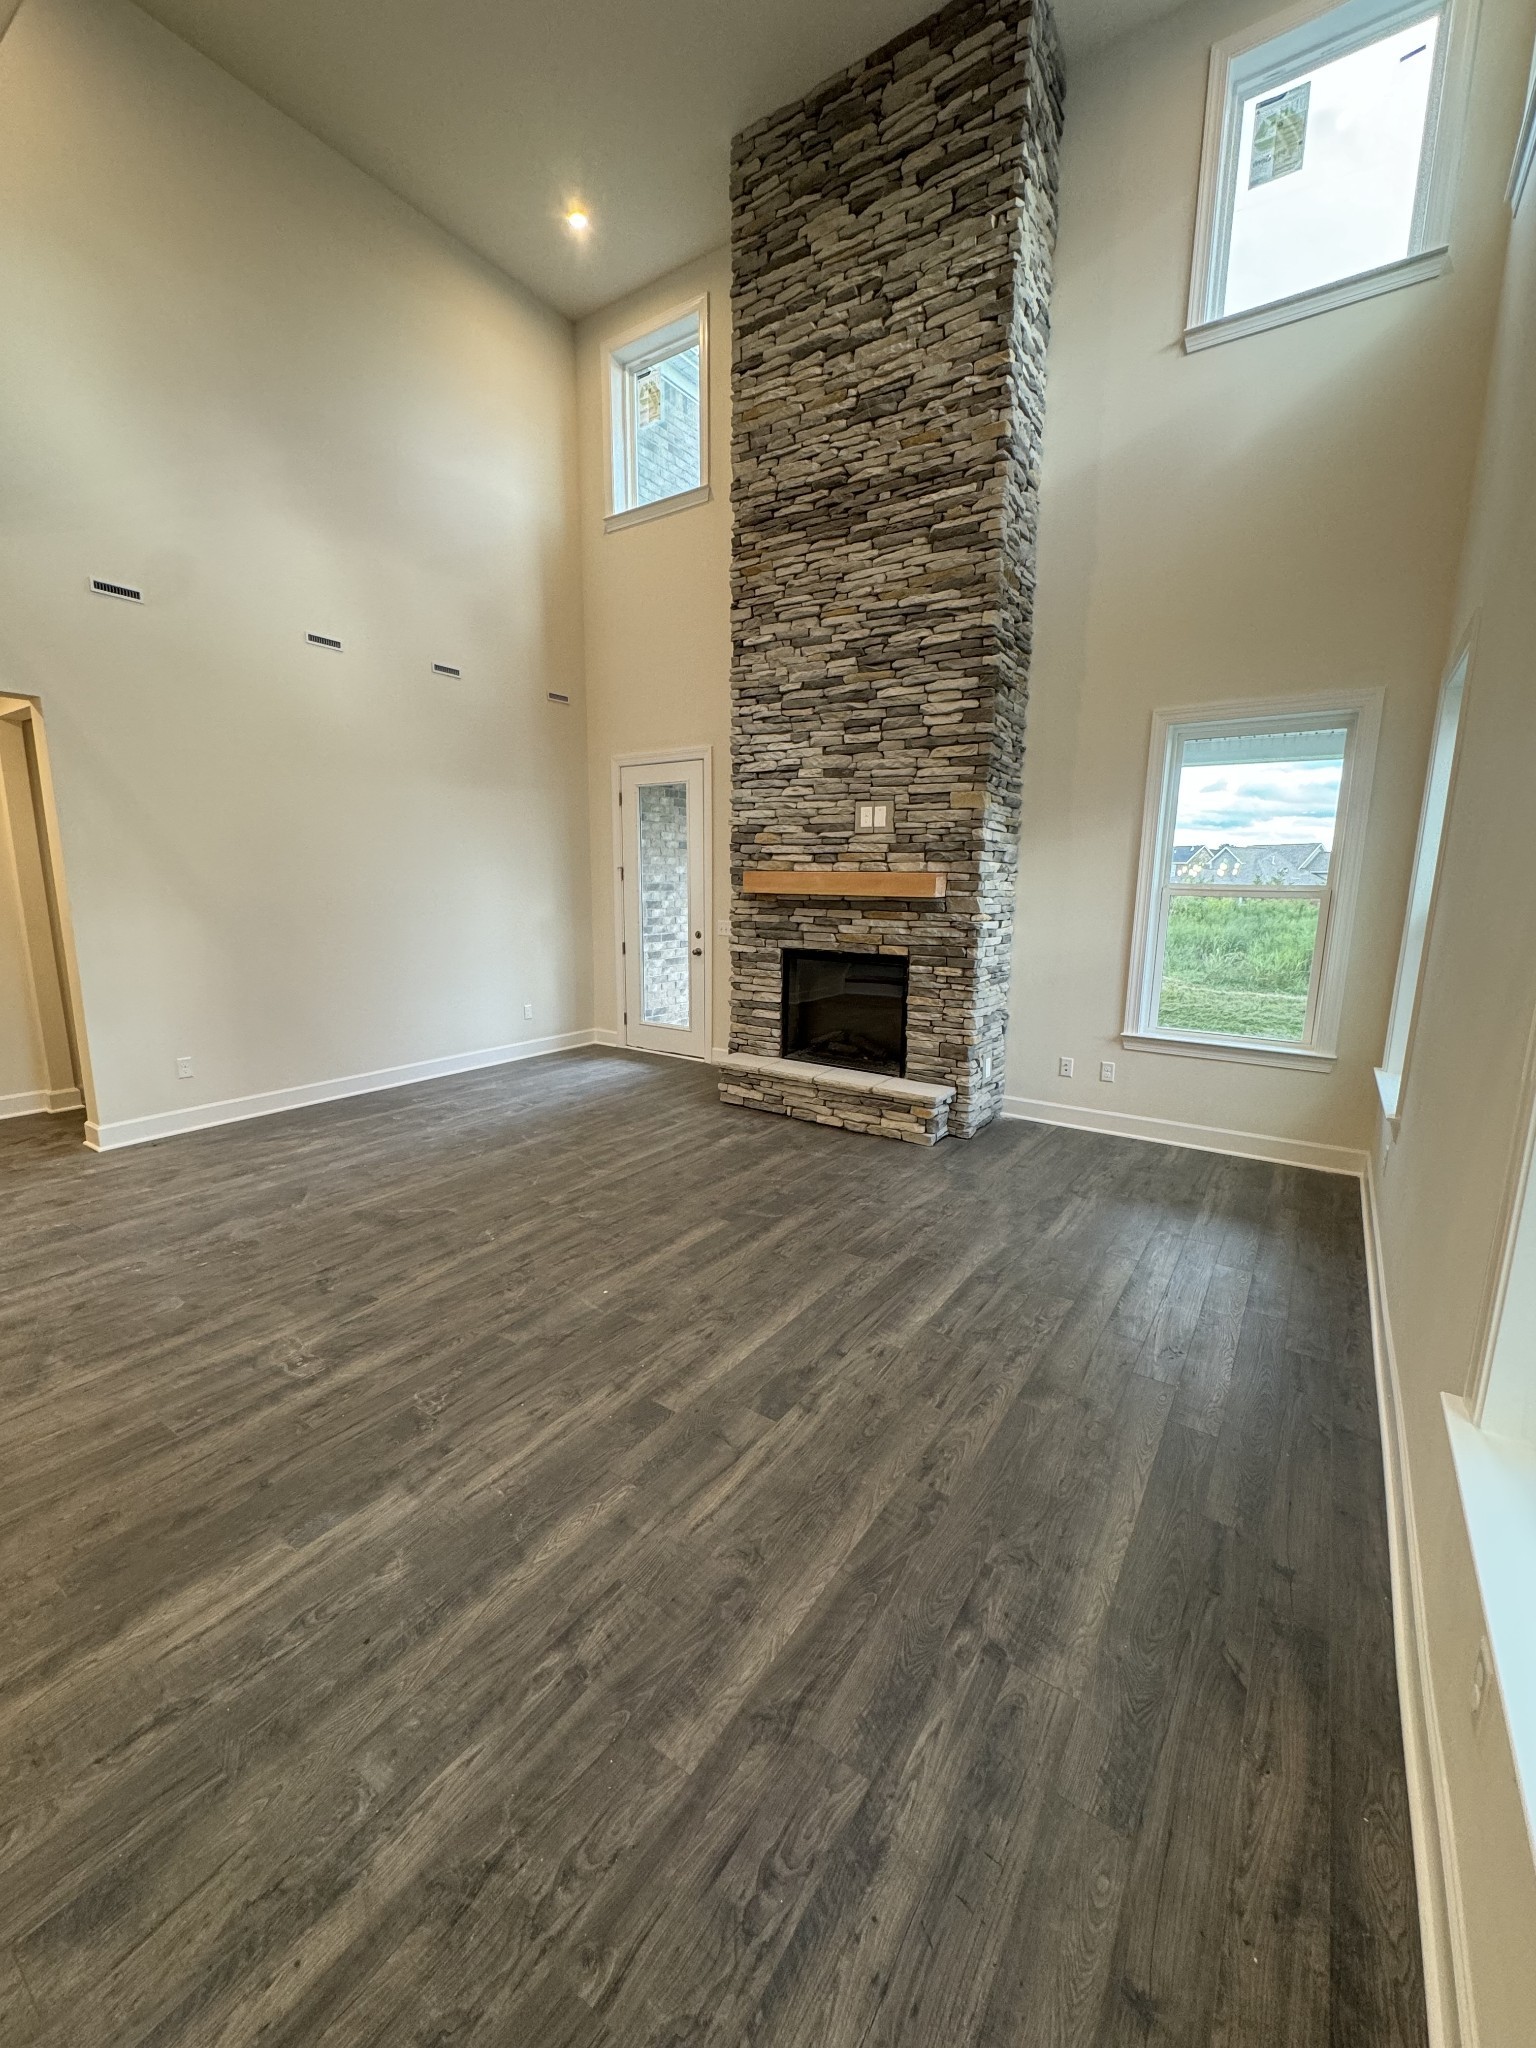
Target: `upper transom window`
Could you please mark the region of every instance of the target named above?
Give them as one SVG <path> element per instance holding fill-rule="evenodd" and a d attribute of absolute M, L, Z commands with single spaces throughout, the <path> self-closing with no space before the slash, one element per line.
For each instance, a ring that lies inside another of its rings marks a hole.
<path fill-rule="evenodd" d="M 702 301 L 657 327 L 614 344 L 609 349 L 610 387 L 611 490 L 610 520 L 677 508 L 707 496 L 707 385 L 705 307 Z"/>
<path fill-rule="evenodd" d="M 1434 274 L 1443 208 L 1433 206 L 1437 135 L 1450 26 L 1448 0 L 1350 0 L 1242 48 L 1228 43 L 1213 52 L 1201 210 L 1190 310 L 1192 340 L 1201 328 L 1250 316 L 1242 331 Z"/>

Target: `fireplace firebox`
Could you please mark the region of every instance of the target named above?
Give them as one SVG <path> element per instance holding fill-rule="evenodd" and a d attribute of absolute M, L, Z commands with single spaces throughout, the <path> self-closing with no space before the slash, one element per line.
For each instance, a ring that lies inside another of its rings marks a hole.
<path fill-rule="evenodd" d="M 906 956 L 787 948 L 783 952 L 782 1057 L 900 1077 L 905 1075 L 906 1023 L 909 963 Z"/>

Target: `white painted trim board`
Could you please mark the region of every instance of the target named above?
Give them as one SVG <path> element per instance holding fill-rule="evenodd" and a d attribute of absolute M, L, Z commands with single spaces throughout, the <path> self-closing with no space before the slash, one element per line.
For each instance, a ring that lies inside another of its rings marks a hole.
<path fill-rule="evenodd" d="M 0 1096 L 0 1120 L 15 1118 L 46 1112 L 50 1105 L 50 1095 L 48 1090 L 33 1090 Z"/>
<path fill-rule="evenodd" d="M 1361 1185 L 1372 1338 L 1386 1497 L 1398 1688 L 1418 1900 L 1430 2048 L 1478 2048 L 1478 2031 L 1471 2001 L 1467 1934 L 1442 1735 L 1428 1659 L 1423 1574 L 1399 1381 L 1386 1292 L 1374 1159 L 1368 1158 Z"/>
<path fill-rule="evenodd" d="M 587 1029 L 435 1059 L 142 1117 L 101 1124 L 86 1122 L 85 1143 L 93 1150 L 106 1151 L 392 1088 L 534 1058 L 595 1043 L 597 1034 Z"/>
<path fill-rule="evenodd" d="M 1365 1171 L 1366 1155 L 1359 1150 L 1264 1134 L 1243 1132 L 1010 1095 L 1003 1098 L 1003 1117 L 1034 1121 L 1143 1141 L 1166 1144 L 1359 1177 Z"/>

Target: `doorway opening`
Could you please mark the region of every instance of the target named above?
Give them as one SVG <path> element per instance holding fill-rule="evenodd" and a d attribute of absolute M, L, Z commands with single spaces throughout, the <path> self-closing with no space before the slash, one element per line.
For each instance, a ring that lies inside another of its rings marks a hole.
<path fill-rule="evenodd" d="M 0 693 L 0 1118 L 37 1113 L 95 1112 L 46 736 L 41 707 L 34 698 Z"/>
<path fill-rule="evenodd" d="M 699 748 L 664 754 L 619 757 L 614 768 L 618 985 L 621 1042 L 629 1047 L 703 1060 L 709 1058 L 710 984 L 708 857 L 709 749 Z"/>

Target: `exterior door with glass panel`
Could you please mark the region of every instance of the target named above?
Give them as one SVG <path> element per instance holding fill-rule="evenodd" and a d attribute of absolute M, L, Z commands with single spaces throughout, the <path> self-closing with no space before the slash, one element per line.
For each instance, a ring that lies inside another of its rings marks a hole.
<path fill-rule="evenodd" d="M 706 914 L 704 886 L 704 764 L 698 757 L 621 766 L 619 780 L 620 859 L 623 907 L 622 954 L 625 1044 L 635 1048 L 703 1059 L 708 1057 Z"/>

